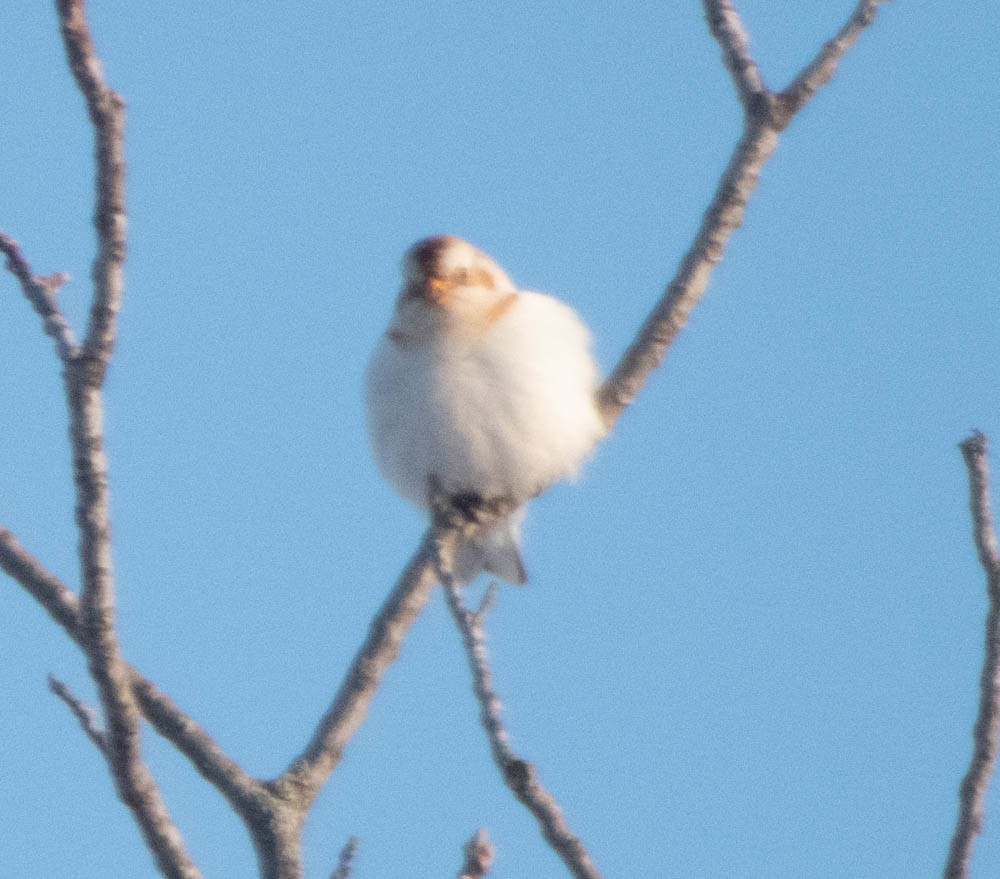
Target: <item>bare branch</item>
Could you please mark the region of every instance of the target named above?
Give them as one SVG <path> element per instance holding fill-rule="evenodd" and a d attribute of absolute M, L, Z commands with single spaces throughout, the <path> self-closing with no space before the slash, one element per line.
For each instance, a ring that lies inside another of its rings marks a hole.
<path fill-rule="evenodd" d="M 27 260 L 22 256 L 16 241 L 0 231 L 0 250 L 6 257 L 6 267 L 19 281 L 25 296 L 43 320 L 44 331 L 55 341 L 59 358 L 65 362 L 76 356 L 79 349 L 73 332 L 57 304 L 56 296 L 61 286 L 69 280 L 69 275 L 60 274 L 43 277 L 35 276 Z"/>
<path fill-rule="evenodd" d="M 479 829 L 477 833 L 469 840 L 464 849 L 465 860 L 457 879 L 483 879 L 487 876 L 495 858 L 495 850 L 485 829 Z"/>
<path fill-rule="evenodd" d="M 464 606 L 460 588 L 450 574 L 450 559 L 446 559 L 441 571 L 442 583 L 449 608 L 461 633 L 468 662 L 473 675 L 475 693 L 480 704 L 482 724 L 489 740 L 493 757 L 508 787 L 536 818 L 545 838 L 577 879 L 600 879 L 600 875 L 581 840 L 570 831 L 557 800 L 537 779 L 534 766 L 516 755 L 509 743 L 509 736 L 501 717 L 502 705 L 493 687 L 488 655 L 485 643 L 484 614 L 471 612 Z"/>
<path fill-rule="evenodd" d="M 990 505 L 989 481 L 988 440 L 985 434 L 977 431 L 959 445 L 969 473 L 970 500 L 974 537 L 980 562 L 986 574 L 989 605 L 986 625 L 985 656 L 980 681 L 980 706 L 974 732 L 974 747 L 969 769 L 961 785 L 959 814 L 944 875 L 946 879 L 965 879 L 968 875 L 975 838 L 982 830 L 985 796 L 996 767 L 998 731 L 1000 724 L 1000 558 Z"/>
<path fill-rule="evenodd" d="M 173 700 L 131 666 L 128 666 L 133 691 L 143 714 L 162 737 L 172 743 L 194 766 L 197 771 L 223 794 L 240 814 L 246 818 L 259 808 L 259 802 L 266 789 L 264 784 L 248 775 L 234 760 L 227 755 L 208 732 L 179 708 Z"/>
<path fill-rule="evenodd" d="M 842 56 L 874 18 L 874 11 L 881 0 L 863 1 L 838 36 L 825 47 L 816 60 L 802 73 L 787 93 L 777 96 L 765 90 L 759 71 L 749 54 L 749 42 L 743 25 L 729 0 L 703 0 L 713 36 L 720 42 L 727 65 L 735 81 L 745 109 L 745 128 L 694 241 L 665 293 L 646 320 L 637 337 L 599 391 L 599 407 L 609 428 L 635 399 L 653 370 L 657 368 L 703 295 L 716 263 L 720 261 L 734 231 L 742 225 L 747 205 L 764 166 L 777 147 L 780 132 L 832 74 Z"/>
<path fill-rule="evenodd" d="M 351 872 L 353 867 L 354 860 L 360 847 L 360 840 L 356 837 L 350 837 L 341 852 L 339 858 L 338 866 L 331 875 L 330 879 L 350 879 Z"/>
<path fill-rule="evenodd" d="M 852 15 L 834 38 L 826 43 L 816 57 L 779 96 L 785 117 L 789 119 L 799 111 L 815 94 L 818 90 L 829 82 L 846 52 L 853 46 L 863 31 L 873 24 L 877 14 L 878 7 L 888 0 L 860 0 Z"/>
<path fill-rule="evenodd" d="M 203 777 L 220 790 L 242 815 L 252 809 L 263 788 L 262 784 L 249 776 L 222 750 L 211 736 L 150 681 L 132 666 L 127 666 L 133 691 L 143 714 L 158 732 L 188 758 Z M 25 549 L 12 533 L 0 526 L 0 568 L 29 592 L 78 645 L 84 647 L 79 601 L 77 596 Z"/>
<path fill-rule="evenodd" d="M 78 643 L 80 639 L 79 624 L 79 603 L 76 595 L 27 551 L 10 531 L 0 526 L 0 568 L 29 592 L 49 613 L 58 624 Z"/>
<path fill-rule="evenodd" d="M 114 626 L 114 589 L 111 558 L 107 463 L 103 447 L 103 415 L 100 389 L 89 383 L 75 362 L 65 369 L 66 389 L 70 404 L 74 473 L 77 490 L 76 519 L 79 531 L 83 587 L 80 602 L 80 640 L 88 657 L 90 672 L 98 687 L 105 717 L 109 761 L 120 797 L 132 811 L 159 866 L 165 876 L 192 879 L 201 875 L 190 859 L 153 778 L 141 757 L 140 712 L 133 692 L 131 672 L 121 655 Z"/>
<path fill-rule="evenodd" d="M 363 723 L 369 706 L 386 671 L 399 655 L 403 640 L 425 605 L 435 583 L 434 548 L 437 543 L 458 541 L 458 532 L 454 529 L 443 530 L 432 527 L 426 534 L 420 546 L 372 623 L 366 640 L 356 655 L 334 700 L 305 750 L 272 785 L 291 801 L 295 796 L 292 789 L 298 789 L 302 808 L 307 808 L 341 759 L 346 745 Z"/>
<path fill-rule="evenodd" d="M 492 579 L 482 597 L 479 607 L 475 612 L 474 616 L 485 623 L 485 618 L 492 610 L 496 603 L 499 593 L 499 583 Z"/>
<path fill-rule="evenodd" d="M 689 315 L 704 294 L 714 267 L 721 259 L 732 233 L 742 224 L 748 200 L 756 186 L 762 168 L 778 145 L 778 132 L 769 125 L 753 122 L 743 135 L 726 170 L 696 238 L 664 296 L 654 308 L 634 341 L 599 391 L 598 398 L 603 417 L 609 428 L 635 399 L 653 371 L 661 364 L 674 340 L 687 323 Z"/>
<path fill-rule="evenodd" d="M 86 735 L 104 756 L 109 759 L 105 734 L 100 728 L 94 712 L 73 694 L 69 687 L 50 673 L 48 677 L 48 684 L 50 691 L 66 704 L 77 720 Z"/>
<path fill-rule="evenodd" d="M 122 98 L 105 83 L 101 64 L 90 34 L 83 0 L 57 0 L 61 28 L 69 64 L 77 84 L 85 99 L 95 135 L 96 181 L 96 206 L 94 221 L 98 236 L 98 254 L 93 267 L 94 294 L 83 354 L 91 364 L 89 378 L 97 384 L 102 382 L 115 342 L 116 320 L 124 293 L 124 277 L 123 270 L 127 247 L 124 134 L 125 124 L 125 104 Z"/>
<path fill-rule="evenodd" d="M 284 801 L 308 808 L 340 760 L 347 743 L 361 726 L 384 674 L 399 655 L 404 638 L 422 610 L 438 578 L 438 567 L 442 558 L 452 559 L 459 543 L 492 526 L 512 512 L 512 504 L 501 500 L 492 501 L 475 511 L 456 508 L 432 483 L 431 490 L 433 524 L 371 625 L 367 639 L 355 657 L 333 702 L 303 753 L 270 786 Z"/>
<path fill-rule="evenodd" d="M 200 877 L 166 808 L 156 783 L 141 757 L 140 714 L 133 691 L 131 673 L 121 655 L 114 626 L 114 590 L 111 557 L 107 462 L 103 447 L 103 407 L 100 390 L 113 347 L 116 315 L 122 299 L 126 225 L 125 213 L 124 102 L 106 84 L 87 23 L 83 0 L 56 0 L 60 25 L 70 67 L 88 106 L 96 142 L 96 206 L 94 219 L 98 237 L 98 254 L 93 267 L 94 290 L 89 327 L 82 356 L 66 363 L 64 378 L 70 411 L 74 477 L 77 489 L 76 520 L 79 531 L 82 568 L 82 592 L 80 602 L 80 640 L 88 656 L 90 672 L 97 685 L 105 717 L 107 754 L 119 795 L 133 813 L 162 873 L 167 876 L 185 879 Z"/>
<path fill-rule="evenodd" d="M 730 0 L 702 0 L 710 31 L 722 48 L 724 62 L 734 81 L 742 104 L 748 112 L 758 97 L 767 91 L 759 67 L 751 56 L 749 36 L 739 16 Z"/>

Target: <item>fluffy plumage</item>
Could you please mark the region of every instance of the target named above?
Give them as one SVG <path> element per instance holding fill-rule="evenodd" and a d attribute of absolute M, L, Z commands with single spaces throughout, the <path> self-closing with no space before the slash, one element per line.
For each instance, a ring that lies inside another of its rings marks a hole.
<path fill-rule="evenodd" d="M 459 238 L 439 236 L 416 243 L 403 259 L 403 283 L 389 327 L 369 365 L 366 386 L 369 430 L 377 464 L 385 478 L 402 496 L 422 509 L 428 509 L 430 477 L 435 477 L 448 495 L 459 498 L 506 499 L 520 507 L 555 482 L 574 474 L 606 431 L 594 401 L 599 373 L 590 351 L 590 334 L 574 311 L 556 298 L 518 289 L 490 257 Z M 525 569 L 517 546 L 522 508 L 503 523 L 464 547 L 456 561 L 459 578 L 468 581 L 483 569 L 511 582 L 525 582 Z"/>

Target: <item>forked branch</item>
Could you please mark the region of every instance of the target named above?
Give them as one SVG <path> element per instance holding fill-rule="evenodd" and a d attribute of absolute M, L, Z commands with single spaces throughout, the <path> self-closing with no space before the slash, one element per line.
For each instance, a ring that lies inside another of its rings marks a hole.
<path fill-rule="evenodd" d="M 744 111 L 744 130 L 694 240 L 675 275 L 633 342 L 599 391 L 601 412 L 609 428 L 635 399 L 652 372 L 663 362 L 668 350 L 706 290 L 714 267 L 722 258 L 733 232 L 742 225 L 747 205 L 758 181 L 761 171 L 777 147 L 779 135 L 793 117 L 832 76 L 845 53 L 875 18 L 877 7 L 886 0 L 862 0 L 836 37 L 803 69 L 787 92 L 776 94 L 767 90 L 758 66 L 750 54 L 750 43 L 745 27 L 730 0 L 702 0 L 711 33 L 719 43 Z"/>
<path fill-rule="evenodd" d="M 241 813 L 259 793 L 258 783 L 248 775 L 222 751 L 211 736 L 150 681 L 145 678 L 134 668 L 129 666 L 133 691 L 143 714 L 158 732 L 188 758 L 199 772 L 225 795 Z M 0 526 L 0 568 L 29 592 L 80 647 L 84 647 L 84 634 L 80 614 L 80 603 L 76 595 L 38 561 L 17 539 L 11 532 Z"/>

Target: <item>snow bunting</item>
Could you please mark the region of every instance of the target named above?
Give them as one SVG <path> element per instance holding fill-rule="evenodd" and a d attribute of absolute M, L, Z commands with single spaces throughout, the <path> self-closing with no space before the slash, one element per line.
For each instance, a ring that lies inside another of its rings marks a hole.
<path fill-rule="evenodd" d="M 525 583 L 526 574 L 518 545 L 524 504 L 560 479 L 573 476 L 606 431 L 596 405 L 598 369 L 592 357 L 590 333 L 574 311 L 558 299 L 539 293 L 518 290 L 504 271 L 486 254 L 457 237 L 441 236 L 421 240 L 407 251 L 402 264 L 403 282 L 389 327 L 370 362 L 366 378 L 368 425 L 377 465 L 385 478 L 406 499 L 422 509 L 429 509 L 432 483 L 460 507 L 496 500 L 517 508 L 506 520 L 462 546 L 455 559 L 456 577 L 466 583 L 484 570 L 512 583 Z"/>

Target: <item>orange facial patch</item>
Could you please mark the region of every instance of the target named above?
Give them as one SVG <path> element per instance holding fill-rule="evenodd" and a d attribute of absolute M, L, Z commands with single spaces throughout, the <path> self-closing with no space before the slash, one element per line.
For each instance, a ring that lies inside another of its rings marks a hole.
<path fill-rule="evenodd" d="M 427 300 L 432 304 L 447 308 L 453 300 L 454 288 L 454 284 L 439 278 L 431 278 L 426 281 L 425 295 Z"/>
<path fill-rule="evenodd" d="M 518 298 L 516 293 L 509 293 L 492 306 L 487 313 L 484 324 L 484 329 L 490 328 L 506 313 L 516 304 Z"/>

